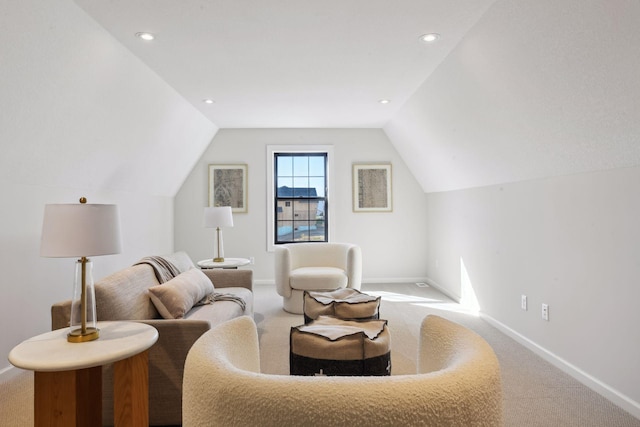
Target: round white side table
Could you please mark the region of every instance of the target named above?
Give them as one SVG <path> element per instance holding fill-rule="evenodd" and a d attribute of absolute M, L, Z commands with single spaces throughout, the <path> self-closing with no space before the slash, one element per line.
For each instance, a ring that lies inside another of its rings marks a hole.
<path fill-rule="evenodd" d="M 223 262 L 215 262 L 211 259 L 202 260 L 197 262 L 197 265 L 202 269 L 225 268 L 236 268 L 250 264 L 250 260 L 245 258 L 225 258 Z"/>
<path fill-rule="evenodd" d="M 116 425 L 139 426 L 148 426 L 148 349 L 158 340 L 158 331 L 143 322 L 97 322 L 100 338 L 90 342 L 72 343 L 67 341 L 68 328 L 48 332 L 28 339 L 11 350 L 8 360 L 16 367 L 34 371 L 34 396 L 35 426 L 54 425 L 76 426 L 101 425 L 102 419 L 102 366 L 114 362 L 114 420 Z"/>

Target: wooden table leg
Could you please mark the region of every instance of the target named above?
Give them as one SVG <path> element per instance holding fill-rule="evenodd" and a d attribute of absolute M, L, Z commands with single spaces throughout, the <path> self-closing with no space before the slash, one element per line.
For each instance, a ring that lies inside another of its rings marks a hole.
<path fill-rule="evenodd" d="M 114 363 L 114 423 L 116 427 L 148 427 L 149 423 L 148 370 L 148 350 L 131 357 Z"/>
<path fill-rule="evenodd" d="M 98 367 L 67 371 L 49 372 L 36 371 L 34 375 L 34 423 L 35 427 L 46 426 L 86 426 L 101 425 L 102 418 L 102 367 Z"/>

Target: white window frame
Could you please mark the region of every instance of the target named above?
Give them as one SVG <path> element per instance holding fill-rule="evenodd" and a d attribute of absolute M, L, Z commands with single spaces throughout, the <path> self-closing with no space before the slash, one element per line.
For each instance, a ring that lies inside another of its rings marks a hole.
<path fill-rule="evenodd" d="M 274 155 L 277 153 L 326 153 L 327 157 L 327 170 L 326 174 L 327 190 L 326 198 L 328 207 L 327 215 L 328 223 L 327 240 L 331 241 L 333 233 L 335 218 L 334 213 L 335 209 L 331 200 L 333 190 L 332 177 L 334 176 L 333 171 L 333 145 L 267 145 L 267 175 L 266 179 L 267 209 L 267 252 L 274 252 L 276 246 L 274 242 L 275 229 L 274 218 L 274 204 L 275 196 L 274 191 L 275 185 L 274 178 Z"/>

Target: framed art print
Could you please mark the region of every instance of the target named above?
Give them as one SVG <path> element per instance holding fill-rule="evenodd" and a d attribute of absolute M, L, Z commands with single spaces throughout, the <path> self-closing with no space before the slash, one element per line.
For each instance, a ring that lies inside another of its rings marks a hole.
<path fill-rule="evenodd" d="M 383 163 L 381 164 L 353 164 L 352 180 L 353 182 L 353 212 L 392 212 L 391 163 Z"/>
<path fill-rule="evenodd" d="M 209 206 L 231 206 L 233 213 L 247 213 L 247 164 L 211 164 L 209 167 Z"/>

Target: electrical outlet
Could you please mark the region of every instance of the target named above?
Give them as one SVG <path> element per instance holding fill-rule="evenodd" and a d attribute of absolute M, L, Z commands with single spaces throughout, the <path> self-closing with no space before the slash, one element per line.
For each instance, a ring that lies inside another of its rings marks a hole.
<path fill-rule="evenodd" d="M 525 295 L 521 295 L 521 309 L 525 311 L 527 310 L 527 296 Z"/>
<path fill-rule="evenodd" d="M 543 302 L 542 307 L 542 319 L 546 321 L 549 321 L 549 308 L 548 304 L 544 304 Z"/>

